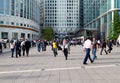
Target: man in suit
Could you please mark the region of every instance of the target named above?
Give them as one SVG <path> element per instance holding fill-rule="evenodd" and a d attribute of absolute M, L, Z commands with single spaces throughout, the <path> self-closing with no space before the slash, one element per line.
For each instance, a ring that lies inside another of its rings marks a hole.
<path fill-rule="evenodd" d="M 29 56 L 29 50 L 31 46 L 31 42 L 27 39 L 26 38 L 25 45 L 26 55 Z"/>
<path fill-rule="evenodd" d="M 16 58 L 18 58 L 18 55 L 21 56 L 21 42 L 18 40 L 17 39 L 15 43 L 16 53 Z"/>

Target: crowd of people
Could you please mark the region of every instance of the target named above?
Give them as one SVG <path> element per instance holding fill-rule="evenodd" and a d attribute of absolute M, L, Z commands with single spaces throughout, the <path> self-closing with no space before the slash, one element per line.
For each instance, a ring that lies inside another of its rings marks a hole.
<path fill-rule="evenodd" d="M 95 38 L 91 38 L 89 37 L 87 38 L 83 41 L 84 40 L 80 41 L 82 40 L 68 39 L 65 38 L 61 40 L 56 39 L 58 40 L 56 40 L 54 39 L 53 41 L 39 40 L 33 42 L 32 40 L 32 42 L 27 39 L 14 40 L 10 40 L 10 41 L 11 57 L 13 58 L 14 57 L 19 58 L 17 57 L 25 56 L 29 56 L 29 51 L 31 47 L 32 46 L 33 46 L 37 47 L 37 51 L 39 52 L 43 51 L 47 51 L 46 50 L 47 45 L 51 45 L 51 48 L 53 52 L 53 56 L 56 57 L 58 54 L 58 50 L 61 50 L 62 51 L 64 56 L 65 56 L 65 60 L 68 60 L 68 55 L 69 55 L 71 50 L 70 49 L 71 46 L 81 45 L 82 46 L 84 51 L 86 52 L 83 62 L 83 64 L 87 64 L 87 60 L 89 59 L 91 63 L 95 63 L 94 62 L 97 58 L 96 51 L 97 53 L 97 49 L 101 49 L 99 54 L 101 55 L 103 54 L 103 50 L 107 56 L 113 49 L 113 45 L 115 45 L 115 41 L 114 43 L 113 40 L 110 39 L 106 41 L 104 40 L 100 41 L 102 40 L 98 40 Z M 117 48 L 118 47 L 120 46 L 119 41 L 116 42 L 116 43 Z M 0 48 L 2 48 L 2 44 L 0 42 Z M 90 55 L 92 52 L 92 56 Z"/>
<path fill-rule="evenodd" d="M 97 60 L 97 54 L 96 56 L 97 49 L 102 49 L 100 51 L 100 55 L 104 54 L 103 53 L 103 50 L 107 56 L 109 52 L 110 54 L 113 49 L 113 45 L 117 45 L 118 48 L 119 44 L 119 41 L 116 42 L 110 39 L 106 41 L 105 39 L 101 41 L 94 38 L 93 37 L 91 40 L 89 36 L 85 41 L 83 45 L 83 47 L 86 52 L 85 58 L 84 59 L 83 64 L 87 64 L 87 62 L 88 58 L 91 62 L 92 64 L 95 60 L 96 58 Z M 90 52 L 92 49 L 92 57 L 91 59 Z"/>
<path fill-rule="evenodd" d="M 13 58 L 14 57 L 18 58 L 18 57 L 25 56 L 26 53 L 26 56 L 29 56 L 29 50 L 31 46 L 31 42 L 28 39 L 25 40 L 25 39 L 20 39 L 20 40 L 10 40 L 11 56 Z M 15 56 L 14 56 L 14 52 L 15 52 Z M 21 53 L 22 52 L 22 53 Z M 21 55 L 22 54 L 22 55 Z"/>

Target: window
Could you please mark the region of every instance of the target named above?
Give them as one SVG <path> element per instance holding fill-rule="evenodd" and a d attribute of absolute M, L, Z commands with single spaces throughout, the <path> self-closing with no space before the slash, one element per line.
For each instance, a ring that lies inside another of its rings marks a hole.
<path fill-rule="evenodd" d="M 19 38 L 18 37 L 18 33 L 14 33 L 13 31 L 12 36 L 12 38 L 15 39 Z"/>
<path fill-rule="evenodd" d="M 15 5 L 15 4 L 14 0 L 11 0 L 11 15 L 14 15 Z"/>
<path fill-rule="evenodd" d="M 26 27 L 26 24 L 24 24 L 24 27 Z"/>
<path fill-rule="evenodd" d="M 7 25 L 9 25 L 9 22 L 6 22 Z"/>
<path fill-rule="evenodd" d="M 21 26 L 23 26 L 22 22 L 20 25 Z"/>
<path fill-rule="evenodd" d="M 25 33 L 21 33 L 21 38 L 25 38 Z"/>
<path fill-rule="evenodd" d="M 11 22 L 11 25 L 14 25 L 14 22 Z"/>
<path fill-rule="evenodd" d="M 4 14 L 4 0 L 0 0 L 0 14 Z"/>
<path fill-rule="evenodd" d="M 27 26 L 28 27 L 29 27 L 28 23 Z"/>
<path fill-rule="evenodd" d="M 5 9 L 6 13 L 7 14 L 9 15 L 10 7 L 10 0 L 6 0 L 6 11 Z"/>
<path fill-rule="evenodd" d="M 16 23 L 17 26 L 19 26 L 19 23 Z"/>
<path fill-rule="evenodd" d="M 0 24 L 4 24 L 4 21 L 0 21 Z"/>
<path fill-rule="evenodd" d="M 8 39 L 8 33 L 6 32 L 2 32 L 1 34 L 1 38 L 4 39 Z"/>

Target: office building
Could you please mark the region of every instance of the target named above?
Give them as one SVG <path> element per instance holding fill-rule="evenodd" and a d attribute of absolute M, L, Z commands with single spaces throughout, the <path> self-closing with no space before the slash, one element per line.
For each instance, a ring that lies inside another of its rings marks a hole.
<path fill-rule="evenodd" d="M 58 34 L 59 36 L 67 34 L 77 32 L 75 31 L 81 30 L 79 29 L 84 26 L 82 26 L 83 23 L 79 20 L 82 20 L 82 18 L 80 18 L 81 15 L 79 10 L 81 9 L 80 2 L 83 0 L 44 0 L 43 4 L 44 2 L 44 27 L 45 27 L 49 26 L 53 28 L 54 32 Z"/>
<path fill-rule="evenodd" d="M 112 21 L 114 17 L 113 18 L 114 14 L 114 11 L 117 11 L 120 15 L 120 0 L 85 0 L 83 1 L 84 5 L 84 28 L 87 30 L 94 30 L 96 31 L 96 35 L 94 35 L 98 37 L 96 38 L 103 39 L 104 39 L 108 37 L 109 33 L 109 31 L 112 25 Z"/>
<path fill-rule="evenodd" d="M 39 35 L 40 23 L 40 6 L 38 0 L 0 0 L 0 39 L 16 39 L 25 38 L 25 39 L 27 38 L 31 40 L 36 39 L 38 39 Z"/>

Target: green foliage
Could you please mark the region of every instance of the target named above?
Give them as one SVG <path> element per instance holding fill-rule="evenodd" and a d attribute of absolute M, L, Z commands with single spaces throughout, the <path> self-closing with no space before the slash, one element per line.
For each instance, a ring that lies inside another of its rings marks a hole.
<path fill-rule="evenodd" d="M 49 27 L 47 27 L 44 29 L 43 34 L 44 39 L 48 40 L 52 40 L 54 37 L 54 32 L 52 28 L 48 26 Z"/>
<path fill-rule="evenodd" d="M 120 33 L 120 22 L 119 15 L 117 11 L 115 11 L 114 14 L 114 18 L 112 22 L 112 27 L 110 29 L 109 38 L 111 39 L 115 39 L 115 41 L 118 37 Z"/>

